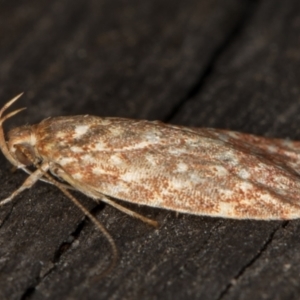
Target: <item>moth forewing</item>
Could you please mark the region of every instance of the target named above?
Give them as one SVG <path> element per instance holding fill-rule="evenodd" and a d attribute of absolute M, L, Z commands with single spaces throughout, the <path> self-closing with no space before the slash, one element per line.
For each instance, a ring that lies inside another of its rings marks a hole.
<path fill-rule="evenodd" d="M 300 169 L 299 158 L 300 143 L 276 139 L 270 139 L 230 131 L 202 128 L 191 128 L 146 121 L 117 118 L 102 118 L 94 116 L 74 116 L 49 118 L 36 125 L 19 127 L 9 132 L 6 143 L 2 126 L 4 121 L 19 112 L 19 110 L 3 116 L 4 111 L 17 100 L 19 95 L 6 104 L 0 111 L 0 146 L 3 153 L 12 164 L 30 174 L 25 183 L 8 198 L 2 201 L 0 205 L 10 201 L 23 190 L 31 187 L 37 180 L 44 180 L 55 185 L 83 211 L 105 235 L 112 246 L 115 263 L 117 254 L 116 247 L 112 238 L 103 226 L 68 191 L 69 187 L 55 180 L 49 175 L 48 171 L 66 182 L 73 188 L 98 201 L 104 201 L 126 213 L 155 226 L 156 222 L 129 210 L 114 202 L 110 197 L 133 203 L 166 209 L 191 214 L 240 219 L 280 220 L 300 218 L 298 191 L 300 187 L 299 174 Z M 31 163 L 38 169 L 32 173 L 25 167 Z"/>
<path fill-rule="evenodd" d="M 286 142 L 273 140 L 278 149 L 276 153 L 270 153 L 271 140 L 260 138 L 256 146 L 256 140 L 249 135 L 209 129 L 193 129 L 153 122 L 114 118 L 100 118 L 93 116 L 72 116 L 69 117 L 50 118 L 37 125 L 36 135 L 38 136 L 37 148 L 41 156 L 60 166 L 68 176 L 64 179 L 74 186 L 71 181 L 76 180 L 78 190 L 91 196 L 99 193 L 133 203 L 168 209 L 185 213 L 243 219 L 290 219 L 299 217 L 298 191 L 300 186 L 297 173 L 291 169 L 295 159 L 291 153 L 284 152 Z"/>

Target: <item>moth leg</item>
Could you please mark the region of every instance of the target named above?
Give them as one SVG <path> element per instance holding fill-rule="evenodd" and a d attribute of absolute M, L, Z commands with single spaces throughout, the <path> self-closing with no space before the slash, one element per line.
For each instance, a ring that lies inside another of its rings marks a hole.
<path fill-rule="evenodd" d="M 141 220 L 141 221 L 155 227 L 158 227 L 158 222 L 154 220 L 150 219 L 119 204 L 118 204 L 111 199 L 107 196 L 103 194 L 92 189 L 88 186 L 79 182 L 75 179 L 62 168 L 61 166 L 57 165 L 50 165 L 50 170 L 59 177 L 66 181 L 67 182 L 77 190 L 81 191 L 84 194 L 108 204 L 123 212 L 124 213 Z"/>
<path fill-rule="evenodd" d="M 60 183 L 62 187 L 63 186 L 66 189 L 72 190 L 76 191 L 77 190 L 73 187 L 69 185 L 62 183 Z M 48 180 L 44 177 L 42 177 L 38 180 L 52 185 L 54 185 L 53 183 Z M 30 175 L 34 172 L 32 172 L 28 169 L 25 167 L 21 169 L 23 170 L 23 171 L 28 174 Z"/>
<path fill-rule="evenodd" d="M 130 216 L 138 219 L 152 226 L 157 228 L 158 226 L 158 222 L 154 220 L 148 218 L 144 216 L 121 205 L 115 202 L 107 196 L 99 193 L 101 195 L 96 199 L 98 199 L 112 206 L 126 214 L 130 215 Z"/>
<path fill-rule="evenodd" d="M 38 170 L 30 175 L 28 179 L 32 177 L 33 179 L 27 184 L 31 186 L 37 181 L 44 176 L 46 179 L 54 185 L 78 207 L 94 224 L 99 231 L 105 236 L 111 247 L 113 256 L 112 260 L 110 264 L 102 274 L 102 276 L 108 273 L 113 269 L 116 264 L 118 257 L 118 251 L 115 243 L 112 237 L 105 227 L 77 200 L 64 186 L 64 185 L 57 181 L 49 174 L 47 172 L 50 168 L 49 162 L 39 165 L 36 159 L 32 156 L 30 152 L 27 152 L 22 146 L 18 146 L 23 153 L 32 163 Z"/>
<path fill-rule="evenodd" d="M 49 164 L 47 163 L 45 163 L 41 165 L 41 169 L 38 169 L 32 173 L 31 174 L 17 190 L 16 190 L 8 197 L 7 198 L 0 201 L 0 206 L 1 206 L 11 201 L 18 195 L 23 191 L 32 187 L 44 174 L 49 168 Z"/>

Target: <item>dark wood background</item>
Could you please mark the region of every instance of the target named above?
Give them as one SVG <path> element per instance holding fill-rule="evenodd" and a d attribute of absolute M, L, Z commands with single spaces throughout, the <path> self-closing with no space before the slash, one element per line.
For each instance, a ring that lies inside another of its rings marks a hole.
<path fill-rule="evenodd" d="M 22 91 L 26 94 L 14 107 L 25 106 L 29 109 L 7 122 L 5 129 L 28 123 L 32 124 L 50 116 L 85 114 L 153 119 L 184 125 L 224 128 L 267 136 L 300 139 L 300 0 L 266 0 L 262 1 L 238 0 L 163 0 L 112 0 L 40 0 L 16 1 L 0 0 L 0 105 Z M 106 205 L 98 205 L 83 195 L 76 193 L 77 197 L 105 224 L 117 243 L 121 256 L 117 266 L 107 277 L 97 282 L 91 280 L 109 261 L 111 254 L 106 240 L 82 214 L 55 187 L 39 182 L 33 188 L 23 193 L 14 202 L 0 208 L 0 299 L 223 299 L 300 299 L 300 222 L 242 221 L 184 215 L 152 208 L 127 206 L 160 222 L 161 227 L 156 230 Z M 20 171 L 11 174 L 9 162 L 0 155 L 0 199 L 5 198 L 21 184 L 27 176 Z"/>

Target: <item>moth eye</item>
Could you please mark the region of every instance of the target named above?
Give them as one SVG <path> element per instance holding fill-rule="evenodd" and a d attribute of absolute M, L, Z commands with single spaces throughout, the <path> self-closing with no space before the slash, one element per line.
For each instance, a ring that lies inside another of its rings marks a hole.
<path fill-rule="evenodd" d="M 32 163 L 24 153 L 17 147 L 15 147 L 15 151 L 14 153 L 18 161 L 27 166 L 32 164 Z M 31 154 L 30 148 L 29 150 L 27 147 L 27 151 L 28 149 Z"/>

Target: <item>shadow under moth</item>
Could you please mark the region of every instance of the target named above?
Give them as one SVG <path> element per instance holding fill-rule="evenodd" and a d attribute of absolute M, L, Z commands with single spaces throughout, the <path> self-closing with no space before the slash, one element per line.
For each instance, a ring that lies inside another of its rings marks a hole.
<path fill-rule="evenodd" d="M 88 115 L 71 116 L 48 118 L 37 124 L 18 127 L 8 132 L 7 142 L 2 127 L 3 122 L 24 109 L 17 110 L 3 116 L 3 114 L 22 94 L 7 102 L 0 111 L 0 146 L 3 154 L 15 167 L 24 170 L 29 175 L 25 182 L 7 198 L 1 201 L 0 205 L 8 203 L 24 190 L 29 188 L 40 179 L 56 186 L 83 211 L 106 237 L 112 248 L 113 257 L 109 270 L 115 265 L 117 258 L 117 248 L 112 237 L 102 224 L 71 194 L 70 190 L 79 191 L 97 201 L 102 201 L 153 226 L 157 226 L 157 222 L 130 210 L 115 202 L 112 197 L 128 202 L 190 214 L 239 219 L 276 220 L 294 219 L 300 217 L 299 200 L 300 142 L 260 137 L 248 134 L 205 128 L 192 128 L 167 124 L 156 121 L 135 120 L 122 118 L 104 118 Z M 27 167 L 32 165 L 37 169 L 32 173 Z"/>

